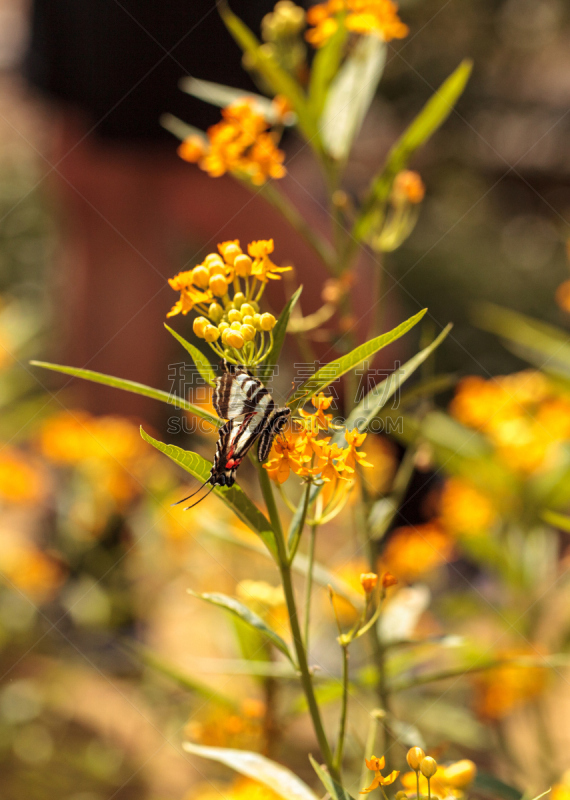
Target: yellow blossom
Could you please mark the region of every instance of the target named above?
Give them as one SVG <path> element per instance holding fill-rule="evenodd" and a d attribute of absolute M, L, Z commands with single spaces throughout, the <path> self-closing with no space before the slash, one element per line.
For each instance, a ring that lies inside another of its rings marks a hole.
<path fill-rule="evenodd" d="M 211 782 L 200 788 L 191 790 L 184 798 L 184 800 L 222 800 L 282 800 L 282 797 L 264 785 L 248 778 L 239 778 L 230 785 L 213 786 Z"/>
<path fill-rule="evenodd" d="M 302 476 L 307 476 L 309 472 L 306 466 L 311 457 L 300 453 L 295 439 L 290 435 L 284 435 L 275 439 L 269 460 L 264 465 L 271 479 L 275 482 L 281 484 L 287 480 L 291 471 L 296 474 Z"/>
<path fill-rule="evenodd" d="M 381 557 L 381 566 L 401 580 L 413 581 L 422 575 L 439 566 L 450 561 L 453 554 L 453 542 L 447 533 L 436 523 L 430 522 L 421 525 L 397 528 L 392 534 Z"/>
<path fill-rule="evenodd" d="M 372 755 L 370 759 L 365 759 L 365 761 L 367 768 L 375 773 L 374 778 L 370 786 L 362 790 L 359 794 L 368 793 L 381 786 L 392 785 L 400 774 L 398 770 L 393 770 L 388 776 L 383 776 L 381 772 L 385 766 L 385 757 L 383 756 L 379 758 Z"/>
<path fill-rule="evenodd" d="M 167 315 L 169 317 L 182 313 L 184 316 L 193 309 L 195 305 L 202 304 L 210 304 L 214 298 L 213 293 L 208 289 L 204 291 L 193 284 L 194 278 L 193 270 L 189 270 L 178 273 L 175 277 L 167 280 L 172 289 L 181 293 L 180 298 Z"/>
<path fill-rule="evenodd" d="M 547 670 L 538 666 L 527 666 L 515 663 L 505 663 L 505 664 L 473 676 L 473 683 L 475 691 L 474 702 L 474 708 L 479 717 L 486 720 L 495 720 L 504 718 L 513 710 L 539 694 L 545 689 L 547 681 Z M 496 654 L 498 659 L 515 659 L 519 657 L 536 656 L 536 651 L 532 650 L 514 648 L 500 651 Z"/>
<path fill-rule="evenodd" d="M 485 532 L 492 526 L 496 519 L 497 513 L 490 499 L 469 483 L 461 479 L 451 478 L 445 482 L 440 501 L 440 521 L 447 532 L 470 535 Z"/>
<path fill-rule="evenodd" d="M 0 450 L 0 497 L 11 502 L 21 504 L 33 504 L 38 502 L 44 494 L 43 486 L 45 479 L 37 465 L 23 453 L 15 448 L 5 445 Z"/>
<path fill-rule="evenodd" d="M 476 765 L 468 759 L 464 759 L 447 766 L 439 765 L 430 780 L 430 795 L 440 798 L 460 798 L 464 797 L 464 792 L 474 780 L 476 773 Z M 416 794 L 416 771 L 404 773 L 401 777 L 401 783 L 408 792 Z M 419 779 L 420 794 L 425 797 L 428 793 L 428 781 L 420 772 Z"/>
<path fill-rule="evenodd" d="M 367 434 L 358 432 L 356 428 L 351 431 L 345 431 L 345 436 L 348 446 L 344 451 L 344 466 L 345 470 L 351 473 L 355 473 L 355 469 L 357 462 L 360 466 L 367 467 L 372 467 L 375 465 L 365 460 L 366 453 L 357 451 L 357 448 L 361 446 L 366 438 Z"/>
<path fill-rule="evenodd" d="M 305 34 L 307 40 L 315 47 L 322 47 L 338 29 L 339 24 L 343 24 L 352 33 L 363 35 L 374 35 L 386 42 L 396 39 L 403 38 L 408 34 L 409 28 L 398 18 L 398 5 L 391 0 L 327 0 L 329 1 L 311 6 L 307 12 L 307 22 L 312 27 Z"/>
<path fill-rule="evenodd" d="M 248 252 L 253 261 L 251 271 L 251 275 L 264 283 L 269 279 L 277 280 L 280 279 L 279 273 L 291 270 L 291 266 L 283 267 L 278 267 L 270 260 L 269 256 L 274 250 L 274 242 L 271 238 L 270 240 L 260 240 L 251 242 L 248 246 Z"/>
<path fill-rule="evenodd" d="M 198 163 L 199 167 L 214 177 L 218 177 L 229 171 L 246 175 L 256 185 L 260 185 L 270 178 L 279 179 L 287 173 L 283 165 L 284 153 L 277 146 L 277 138 L 273 133 L 268 131 L 269 126 L 265 119 L 255 108 L 253 100 L 246 97 L 231 104 L 222 111 L 222 120 L 207 130 L 207 144 L 194 135 L 190 137 L 178 148 L 179 155 L 187 161 Z"/>

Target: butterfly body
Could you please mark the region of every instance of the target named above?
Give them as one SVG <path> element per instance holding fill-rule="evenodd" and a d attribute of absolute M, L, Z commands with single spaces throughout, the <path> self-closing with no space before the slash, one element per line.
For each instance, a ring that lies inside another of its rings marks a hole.
<path fill-rule="evenodd" d="M 218 415 L 226 421 L 220 429 L 213 465 L 208 479 L 204 485 L 211 484 L 211 490 L 216 486 L 231 487 L 235 482 L 237 469 L 253 445 L 258 442 L 258 457 L 260 462 L 264 462 L 268 456 L 275 438 L 288 423 L 291 413 L 288 407 L 278 407 L 265 386 L 244 367 L 222 360 L 220 364 L 221 373 L 217 380 L 213 395 L 213 405 Z"/>

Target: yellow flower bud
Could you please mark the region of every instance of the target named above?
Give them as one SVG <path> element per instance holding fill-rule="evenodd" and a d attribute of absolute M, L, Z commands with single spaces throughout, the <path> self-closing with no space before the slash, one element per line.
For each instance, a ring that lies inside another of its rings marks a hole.
<path fill-rule="evenodd" d="M 249 315 L 243 315 L 242 320 L 243 324 L 249 325 L 253 326 L 253 316 Z"/>
<path fill-rule="evenodd" d="M 233 321 L 230 326 L 231 329 L 236 331 L 240 331 L 242 326 L 240 322 L 238 321 Z"/>
<path fill-rule="evenodd" d="M 236 309 L 241 309 L 242 305 L 244 304 L 246 299 L 244 294 L 241 292 L 236 292 L 233 299 L 233 302 Z"/>
<path fill-rule="evenodd" d="M 204 289 L 208 287 L 210 275 L 208 269 L 201 265 L 197 265 L 192 271 L 192 282 L 200 288 Z"/>
<path fill-rule="evenodd" d="M 252 265 L 252 259 L 248 255 L 244 254 L 240 254 L 235 257 L 233 264 L 235 271 L 236 275 L 240 277 L 247 277 L 251 275 Z"/>
<path fill-rule="evenodd" d="M 199 316 L 194 319 L 193 324 L 193 333 L 200 338 L 204 338 L 204 332 L 206 327 L 210 325 L 209 321 L 203 316 Z"/>
<path fill-rule="evenodd" d="M 224 310 L 222 306 L 217 302 L 213 302 L 209 307 L 208 312 L 209 318 L 216 323 L 220 322 L 224 314 Z"/>
<path fill-rule="evenodd" d="M 378 580 L 378 575 L 374 573 L 362 573 L 360 576 L 360 582 L 362 587 L 366 594 L 370 594 L 376 587 Z"/>
<path fill-rule="evenodd" d="M 233 265 L 236 257 L 242 253 L 241 249 L 238 245 L 234 244 L 228 244 L 224 249 L 224 253 L 223 253 L 226 263 Z"/>
<path fill-rule="evenodd" d="M 219 265 L 223 267 L 223 261 L 221 257 L 218 253 L 209 253 L 204 260 L 204 265 L 208 268 L 215 265 Z"/>
<path fill-rule="evenodd" d="M 253 325 L 256 329 L 256 330 L 260 331 L 262 330 L 261 323 L 261 315 L 257 313 L 253 315 Z"/>
<path fill-rule="evenodd" d="M 276 323 L 276 319 L 273 315 L 268 313 L 264 313 L 260 319 L 261 329 L 265 331 L 269 331 L 273 329 Z"/>
<path fill-rule="evenodd" d="M 220 335 L 219 329 L 216 326 L 212 325 L 207 325 L 204 330 L 204 334 L 203 338 L 209 343 L 216 342 Z"/>
<path fill-rule="evenodd" d="M 472 782 L 476 775 L 476 765 L 470 759 L 464 759 L 450 765 L 444 769 L 444 779 L 446 783 L 457 789 L 462 790 L 467 788 Z"/>
<path fill-rule="evenodd" d="M 252 316 L 255 314 L 255 310 L 252 305 L 248 302 L 246 304 L 245 302 L 240 306 L 240 310 L 243 315 L 248 315 Z"/>
<path fill-rule="evenodd" d="M 209 279 L 209 287 L 215 296 L 222 297 L 227 293 L 227 283 L 225 279 L 222 275 L 215 275 Z"/>
<path fill-rule="evenodd" d="M 420 768 L 421 761 L 424 759 L 425 755 L 424 751 L 419 747 L 412 747 L 408 752 L 406 756 L 407 762 L 411 769 L 417 772 Z"/>
<path fill-rule="evenodd" d="M 208 268 L 210 277 L 217 275 L 221 275 L 225 277 L 227 268 L 220 259 L 220 262 L 215 262 L 211 264 Z"/>
<path fill-rule="evenodd" d="M 433 777 L 437 770 L 437 763 L 433 757 L 427 756 L 422 759 L 420 766 L 420 770 L 423 776 L 429 779 Z"/>
<path fill-rule="evenodd" d="M 235 309 L 233 309 L 228 312 L 228 319 L 230 323 L 237 322 L 241 322 L 242 320 L 242 316 L 241 312 Z"/>
<path fill-rule="evenodd" d="M 395 800 L 408 800 L 408 796 L 407 796 L 406 792 L 402 791 L 398 791 L 395 796 Z"/>
<path fill-rule="evenodd" d="M 251 341 L 255 338 L 256 332 L 255 328 L 252 326 L 247 324 L 243 324 L 240 329 L 240 331 L 243 337 L 245 342 Z"/>
<path fill-rule="evenodd" d="M 228 345 L 227 337 L 232 331 L 233 330 L 229 327 L 226 328 L 222 330 L 221 340 L 223 345 L 226 346 Z"/>
<path fill-rule="evenodd" d="M 221 321 L 218 325 L 218 329 L 219 329 L 221 333 L 230 328 L 230 324 L 226 321 Z"/>
<path fill-rule="evenodd" d="M 244 344 L 244 339 L 241 333 L 237 331 L 230 329 L 227 334 L 226 339 L 228 345 L 237 349 L 241 349 Z"/>

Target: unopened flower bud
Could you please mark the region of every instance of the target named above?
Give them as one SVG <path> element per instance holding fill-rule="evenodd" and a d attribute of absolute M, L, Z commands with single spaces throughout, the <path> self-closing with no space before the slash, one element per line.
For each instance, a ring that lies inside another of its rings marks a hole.
<path fill-rule="evenodd" d="M 225 260 L 227 264 L 233 265 L 235 260 L 237 256 L 242 254 L 241 248 L 235 244 L 228 244 L 224 249 L 223 255 Z"/>
<path fill-rule="evenodd" d="M 178 155 L 184 160 L 193 163 L 197 162 L 204 154 L 206 149 L 206 143 L 202 137 L 197 135 L 190 136 L 181 143 L 178 148 Z"/>
<path fill-rule="evenodd" d="M 240 331 L 242 326 L 241 322 L 237 321 L 232 321 L 230 327 L 231 329 L 236 331 Z"/>
<path fill-rule="evenodd" d="M 193 333 L 200 338 L 204 338 L 204 332 L 207 326 L 211 325 L 210 324 L 209 320 L 202 316 L 194 318 L 193 325 Z"/>
<path fill-rule="evenodd" d="M 224 313 L 223 307 L 217 302 L 214 302 L 209 305 L 208 314 L 211 320 L 212 320 L 216 323 L 219 323 L 223 317 Z"/>
<path fill-rule="evenodd" d="M 376 587 L 378 580 L 378 575 L 374 573 L 362 573 L 360 576 L 360 582 L 363 589 L 366 594 L 372 593 Z"/>
<path fill-rule="evenodd" d="M 208 269 L 205 266 L 199 265 L 192 270 L 192 282 L 200 288 L 204 289 L 208 287 L 209 283 L 210 277 Z"/>
<path fill-rule="evenodd" d="M 264 331 L 269 331 L 273 329 L 276 323 L 276 319 L 273 315 L 268 313 L 264 313 L 260 319 L 261 329 Z"/>
<path fill-rule="evenodd" d="M 233 309 L 228 312 L 228 320 L 232 323 L 237 322 L 241 322 L 242 320 L 242 316 L 241 312 L 235 309 Z"/>
<path fill-rule="evenodd" d="M 407 202 L 411 204 L 417 204 L 421 202 L 425 194 L 425 186 L 420 176 L 417 172 L 409 170 L 403 170 L 397 174 L 394 180 L 392 191 L 392 202 L 397 203 Z"/>
<path fill-rule="evenodd" d="M 252 316 L 256 313 L 255 310 L 252 305 L 248 302 L 244 303 L 240 306 L 240 310 L 243 315 L 248 315 Z"/>
<path fill-rule="evenodd" d="M 235 257 L 233 264 L 235 272 L 238 277 L 247 277 L 251 275 L 252 265 L 252 259 L 248 255 L 244 254 L 240 254 Z"/>
<path fill-rule="evenodd" d="M 249 315 L 243 315 L 242 320 L 243 324 L 249 325 L 253 326 L 253 316 Z"/>
<path fill-rule="evenodd" d="M 255 338 L 256 332 L 255 328 L 251 325 L 247 324 L 242 324 L 240 331 L 243 337 L 245 342 L 251 341 Z"/>
<path fill-rule="evenodd" d="M 402 791 L 398 791 L 395 796 L 395 800 L 408 800 L 408 796 L 407 796 L 406 792 Z"/>
<path fill-rule="evenodd" d="M 253 325 L 256 329 L 256 330 L 260 331 L 262 330 L 261 323 L 261 316 L 259 313 L 255 313 L 253 317 Z"/>
<path fill-rule="evenodd" d="M 398 579 L 388 572 L 384 572 L 382 576 L 382 587 L 385 589 L 397 584 L 398 583 Z"/>
<path fill-rule="evenodd" d="M 226 321 L 221 321 L 218 325 L 218 329 L 219 329 L 221 333 L 230 328 L 230 324 Z"/>
<path fill-rule="evenodd" d="M 215 265 L 220 265 L 223 269 L 223 261 L 221 257 L 218 253 L 209 253 L 204 260 L 204 265 L 208 268 L 212 267 Z"/>
<path fill-rule="evenodd" d="M 209 287 L 215 296 L 222 297 L 227 293 L 227 283 L 225 279 L 222 275 L 215 275 L 210 278 L 209 283 Z"/>
<path fill-rule="evenodd" d="M 427 756 L 422 759 L 420 766 L 420 770 L 423 776 L 429 779 L 433 777 L 437 770 L 437 763 L 433 757 Z"/>
<path fill-rule="evenodd" d="M 470 759 L 464 759 L 450 765 L 444 769 L 444 781 L 455 789 L 464 790 L 472 783 L 476 775 L 476 765 Z"/>
<path fill-rule="evenodd" d="M 236 309 L 241 309 L 242 305 L 244 304 L 246 299 L 244 294 L 241 292 L 236 292 L 233 298 L 233 302 L 235 306 Z"/>
<path fill-rule="evenodd" d="M 425 757 L 425 753 L 421 748 L 416 746 L 409 749 L 407 753 L 406 758 L 407 762 L 411 769 L 417 772 L 420 768 L 420 764 Z"/>
<path fill-rule="evenodd" d="M 203 338 L 209 343 L 215 342 L 220 336 L 220 331 L 216 326 L 212 325 L 207 325 L 205 329 L 204 328 L 204 333 Z"/>
<path fill-rule="evenodd" d="M 241 349 L 244 344 L 244 339 L 241 333 L 237 331 L 230 329 L 227 334 L 226 339 L 228 345 L 237 349 Z"/>

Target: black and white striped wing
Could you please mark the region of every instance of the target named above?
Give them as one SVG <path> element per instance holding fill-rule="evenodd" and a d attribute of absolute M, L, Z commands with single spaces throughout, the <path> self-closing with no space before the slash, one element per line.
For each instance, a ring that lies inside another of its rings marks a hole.
<path fill-rule="evenodd" d="M 257 412 L 264 398 L 270 398 L 268 391 L 259 380 L 254 377 L 245 367 L 231 364 L 224 360 L 220 363 L 221 375 L 217 380 L 213 395 L 213 404 L 216 411 L 221 418 L 230 420 Z"/>

